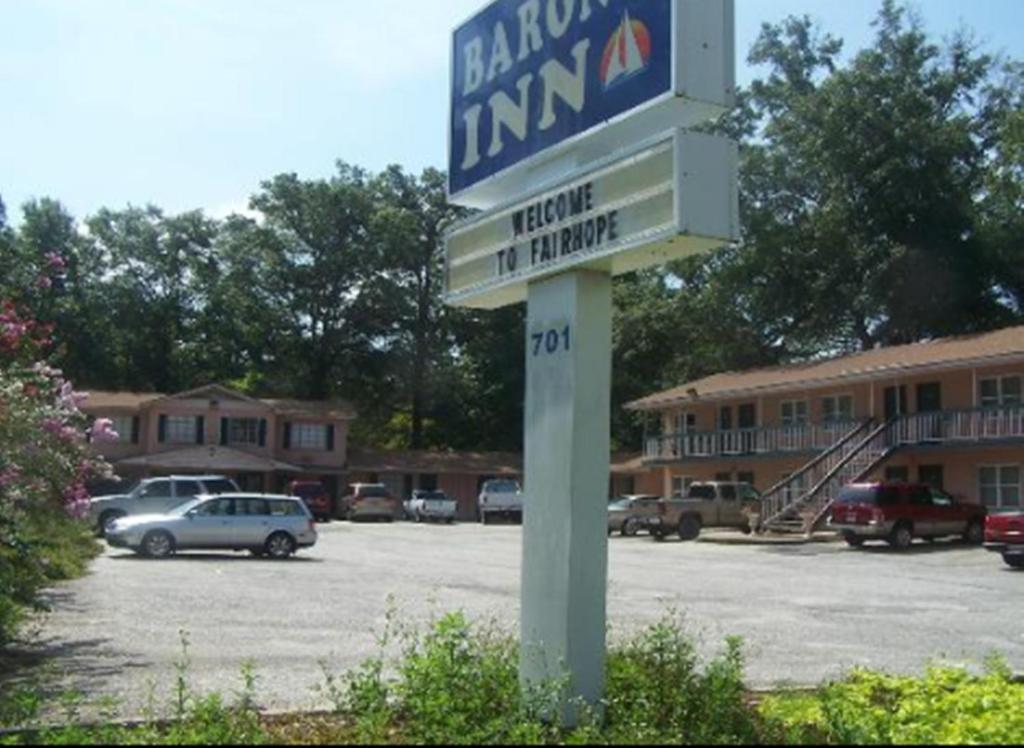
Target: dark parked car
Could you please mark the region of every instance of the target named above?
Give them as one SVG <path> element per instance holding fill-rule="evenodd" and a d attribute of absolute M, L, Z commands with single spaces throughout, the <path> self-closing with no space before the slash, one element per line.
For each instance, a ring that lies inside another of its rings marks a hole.
<path fill-rule="evenodd" d="M 302 499 L 317 521 L 325 522 L 330 520 L 333 515 L 332 500 L 326 488 L 318 481 L 293 481 L 289 485 L 287 490 L 288 494 Z"/>
<path fill-rule="evenodd" d="M 859 547 L 867 540 L 882 540 L 899 549 L 909 548 L 916 537 L 931 541 L 941 537 L 960 536 L 967 543 L 982 544 L 987 510 L 981 505 L 959 502 L 942 491 L 927 485 L 898 483 L 866 483 L 847 486 L 841 493 L 831 511 L 830 526 L 842 534 L 849 545 Z"/>

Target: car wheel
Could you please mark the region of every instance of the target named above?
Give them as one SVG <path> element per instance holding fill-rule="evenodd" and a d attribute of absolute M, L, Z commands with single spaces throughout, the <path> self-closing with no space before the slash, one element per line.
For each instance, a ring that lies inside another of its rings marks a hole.
<path fill-rule="evenodd" d="M 912 526 L 906 523 L 901 523 L 894 528 L 888 540 L 889 545 L 898 550 L 906 550 L 913 544 L 913 530 Z"/>
<path fill-rule="evenodd" d="M 488 515 L 484 512 L 481 516 L 481 524 L 483 525 L 487 525 L 488 523 Z"/>
<path fill-rule="evenodd" d="M 984 541 L 984 527 L 982 523 L 977 521 L 972 521 L 968 525 L 963 537 L 964 542 L 970 545 L 981 545 Z"/>
<path fill-rule="evenodd" d="M 1017 555 L 1003 554 L 1003 561 L 1010 567 L 1016 569 L 1024 569 L 1024 556 Z"/>
<path fill-rule="evenodd" d="M 174 551 L 174 541 L 171 535 L 165 531 L 152 531 L 144 537 L 141 548 L 143 555 L 149 558 L 158 559 L 166 558 L 172 555 Z"/>
<path fill-rule="evenodd" d="M 100 537 L 105 537 L 110 525 L 117 520 L 127 516 L 124 512 L 111 510 L 103 513 L 100 518 L 97 524 L 97 532 Z"/>
<path fill-rule="evenodd" d="M 665 542 L 666 536 L 663 532 L 659 531 L 652 531 L 652 536 L 656 542 Z"/>
<path fill-rule="evenodd" d="M 282 532 L 272 534 L 266 542 L 264 550 L 267 556 L 273 559 L 278 560 L 286 559 L 295 553 L 296 544 L 293 538 L 286 533 Z"/>
<path fill-rule="evenodd" d="M 628 537 L 635 537 L 639 531 L 639 523 L 634 519 L 630 518 L 625 521 L 622 528 L 622 535 Z"/>
<path fill-rule="evenodd" d="M 865 539 L 851 532 L 846 532 L 843 536 L 845 541 L 850 547 L 859 548 L 863 546 L 865 542 Z"/>
<path fill-rule="evenodd" d="M 701 530 L 701 522 L 696 516 L 684 516 L 680 521 L 678 533 L 681 540 L 686 541 L 691 541 L 695 540 L 699 537 Z"/>

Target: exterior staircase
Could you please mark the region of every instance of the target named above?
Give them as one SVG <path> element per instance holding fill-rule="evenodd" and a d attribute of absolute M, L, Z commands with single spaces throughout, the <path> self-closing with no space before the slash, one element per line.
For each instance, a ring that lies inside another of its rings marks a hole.
<path fill-rule="evenodd" d="M 810 535 L 820 526 L 842 488 L 849 484 L 863 480 L 883 464 L 898 447 L 892 432 L 899 419 L 877 426 L 870 420 L 864 422 L 796 473 L 772 487 L 762 498 L 760 529 L 781 532 L 797 532 Z"/>

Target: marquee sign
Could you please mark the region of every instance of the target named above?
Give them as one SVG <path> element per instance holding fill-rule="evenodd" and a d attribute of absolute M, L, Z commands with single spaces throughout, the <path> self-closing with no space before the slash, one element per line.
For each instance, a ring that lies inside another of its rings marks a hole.
<path fill-rule="evenodd" d="M 453 35 L 449 149 L 449 191 L 453 202 L 486 209 L 511 198 L 541 181 L 556 181 L 598 156 L 614 151 L 672 127 L 690 125 L 716 117 L 733 104 L 734 75 L 732 17 L 734 0 L 497 0 L 457 29 Z M 568 156 L 568 164 L 550 164 L 560 156 Z"/>
<path fill-rule="evenodd" d="M 473 218 L 454 228 L 447 237 L 447 301 L 452 304 L 480 308 L 495 308 L 525 300 L 529 282 L 572 269 L 597 269 L 617 275 L 708 250 L 738 238 L 736 173 L 737 161 L 736 145 L 725 138 L 674 130 L 609 160 L 567 183 L 533 195 L 517 203 Z"/>

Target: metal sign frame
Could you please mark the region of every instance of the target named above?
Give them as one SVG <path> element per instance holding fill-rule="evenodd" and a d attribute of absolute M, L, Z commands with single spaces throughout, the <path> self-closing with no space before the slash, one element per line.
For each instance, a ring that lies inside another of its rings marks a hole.
<path fill-rule="evenodd" d="M 562 185 L 536 189 L 519 198 L 456 224 L 446 234 L 446 247 L 450 247 L 454 238 L 484 224 L 501 221 L 557 190 L 563 190 L 616 173 L 646 158 L 671 158 L 673 215 L 671 223 L 629 237 L 626 242 L 561 258 L 542 266 L 525 268 L 463 288 L 451 291 L 452 260 L 449 248 L 445 254 L 445 302 L 451 305 L 485 309 L 492 309 L 526 300 L 528 283 L 572 270 L 591 269 L 618 275 L 706 251 L 739 239 L 737 172 L 737 145 L 725 138 L 676 129 L 660 134 L 598 161 Z M 481 247 L 479 253 L 484 256 L 505 246 Z M 727 206 L 724 212 L 715 209 L 722 205 Z"/>

